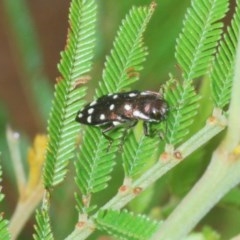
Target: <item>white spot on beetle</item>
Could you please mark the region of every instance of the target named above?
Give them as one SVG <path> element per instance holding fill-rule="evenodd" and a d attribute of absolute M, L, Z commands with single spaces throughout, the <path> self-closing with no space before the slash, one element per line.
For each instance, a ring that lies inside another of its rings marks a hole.
<path fill-rule="evenodd" d="M 91 102 L 89 106 L 94 106 L 97 102 L 98 101 L 93 101 L 92 104 Z"/>
<path fill-rule="evenodd" d="M 165 115 L 167 113 L 168 109 L 166 107 L 162 107 L 161 110 L 160 110 L 162 115 Z"/>
<path fill-rule="evenodd" d="M 111 110 L 113 110 L 115 107 L 114 103 L 113 105 L 112 103 L 109 108 Z"/>
<path fill-rule="evenodd" d="M 87 122 L 90 123 L 92 122 L 92 116 L 88 116 L 87 118 Z"/>
<path fill-rule="evenodd" d="M 78 115 L 78 118 L 82 118 L 83 116 L 82 112 L 81 114 L 80 112 Z"/>
<path fill-rule="evenodd" d="M 104 120 L 106 118 L 104 114 L 101 114 L 100 116 L 100 120 Z"/>
<path fill-rule="evenodd" d="M 144 120 L 148 120 L 150 118 L 143 113 L 138 110 L 134 110 L 133 112 L 133 116 L 140 119 Z"/>
<path fill-rule="evenodd" d="M 130 92 L 129 97 L 134 97 L 138 95 L 135 93 L 131 93 Z"/>
<path fill-rule="evenodd" d="M 116 126 L 121 124 L 121 122 L 115 121 L 113 121 L 113 125 Z"/>
<path fill-rule="evenodd" d="M 118 97 L 118 95 L 116 93 L 114 96 L 113 94 L 113 99 L 119 98 Z"/>
<path fill-rule="evenodd" d="M 88 114 L 92 114 L 94 112 L 94 108 L 90 108 L 89 110 L 88 108 Z"/>
<path fill-rule="evenodd" d="M 117 120 L 121 121 L 122 123 L 123 119 L 121 116 L 120 116 L 117 116 Z"/>
<path fill-rule="evenodd" d="M 124 107 L 124 109 L 128 111 L 132 109 L 132 106 L 129 104 L 125 104 Z"/>
<path fill-rule="evenodd" d="M 148 91 L 144 91 L 146 92 L 142 92 L 139 94 L 144 96 L 146 95 L 150 95 L 152 94 Z"/>

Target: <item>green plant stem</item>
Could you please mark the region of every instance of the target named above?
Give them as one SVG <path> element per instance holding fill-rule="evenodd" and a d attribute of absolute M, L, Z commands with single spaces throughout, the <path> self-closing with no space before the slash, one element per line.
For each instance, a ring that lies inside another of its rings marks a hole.
<path fill-rule="evenodd" d="M 179 240 L 184 238 L 207 212 L 234 186 L 239 183 L 240 179 L 240 163 L 239 158 L 235 164 L 230 163 L 226 153 L 221 151 L 216 151 L 209 166 L 207 170 L 203 176 L 193 188 L 191 191 L 178 206 L 175 210 L 161 227 L 161 229 L 155 234 L 151 240 L 159 240 L 164 239 Z"/>
<path fill-rule="evenodd" d="M 87 238 L 95 229 L 87 228 L 80 229 L 76 228 L 67 238 L 64 239 L 67 240 L 83 240 Z"/>
<path fill-rule="evenodd" d="M 239 69 L 240 63 L 240 35 L 239 33 L 238 42 L 237 53 L 235 66 L 235 70 L 232 89 L 232 93 L 231 100 L 229 108 L 228 129 L 226 140 L 225 144 L 229 151 L 232 151 L 240 142 L 240 118 L 239 114 L 240 98 L 240 67 Z"/>
<path fill-rule="evenodd" d="M 184 239 L 184 238 L 193 228 L 223 196 L 240 182 L 240 158 L 239 154 L 233 152 L 240 142 L 240 128 L 239 124 L 240 120 L 239 112 L 240 98 L 240 72 L 239 68 L 240 64 L 240 44 L 238 41 L 237 53 L 233 83 L 233 88 L 229 111 L 229 119 L 228 123 L 229 125 L 227 134 L 225 138 L 213 154 L 210 164 L 202 177 L 169 217 L 161 227 L 154 235 L 151 240 L 169 239 L 174 240 Z"/>
<path fill-rule="evenodd" d="M 186 142 L 177 149 L 181 150 L 184 158 L 191 154 L 195 150 L 200 147 L 224 129 L 224 126 L 220 124 L 207 124 L 203 128 L 192 137 Z M 181 162 L 180 160 L 176 160 L 172 159 L 165 162 L 159 160 L 156 164 L 147 171 L 134 182 L 132 187 L 140 187 L 145 189 L 153 183 L 167 172 L 172 168 Z M 107 203 L 101 209 L 113 209 L 117 210 L 123 207 L 137 196 L 131 192 L 125 193 L 125 195 L 118 193 Z M 65 240 L 80 239 L 84 239 L 91 234 L 94 230 L 93 228 L 86 228 L 82 229 L 76 228 Z"/>
<path fill-rule="evenodd" d="M 192 153 L 198 148 L 204 144 L 212 138 L 218 133 L 224 129 L 224 127 L 220 125 L 212 125 L 208 124 L 204 127 L 186 142 L 177 149 L 177 150 L 181 151 L 183 159 Z M 148 187 L 161 177 L 167 172 L 181 162 L 180 160 L 172 159 L 165 161 L 165 162 L 160 159 L 156 164 L 147 171 L 134 182 L 132 187 L 139 187 L 145 189 Z M 103 207 L 103 209 L 116 209 L 116 210 L 120 209 L 137 196 L 131 192 L 125 195 L 118 194 L 114 197 L 107 203 Z"/>

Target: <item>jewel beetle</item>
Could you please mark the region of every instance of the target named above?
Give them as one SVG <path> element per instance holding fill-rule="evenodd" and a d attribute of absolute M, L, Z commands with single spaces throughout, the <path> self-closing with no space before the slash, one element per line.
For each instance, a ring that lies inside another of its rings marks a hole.
<path fill-rule="evenodd" d="M 119 126 L 125 126 L 126 130 L 136 125 L 139 120 L 143 120 L 144 133 L 147 137 L 151 133 L 147 124 L 152 122 L 159 123 L 165 119 L 167 115 L 169 110 L 167 102 L 160 93 L 149 91 L 139 91 L 135 90 L 135 91 L 108 94 L 101 97 L 88 104 L 81 110 L 77 113 L 76 120 L 79 123 L 103 128 L 102 129 L 102 133 L 106 139 L 108 139 L 111 145 L 113 139 L 105 133 Z"/>

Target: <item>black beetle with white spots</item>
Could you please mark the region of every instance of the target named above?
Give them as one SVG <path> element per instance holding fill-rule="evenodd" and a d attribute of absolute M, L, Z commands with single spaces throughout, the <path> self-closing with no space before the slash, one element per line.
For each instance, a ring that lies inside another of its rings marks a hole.
<path fill-rule="evenodd" d="M 115 128 L 120 125 L 125 126 L 126 130 L 136 125 L 139 120 L 143 120 L 144 134 L 148 137 L 150 134 L 148 124 L 152 122 L 159 123 L 165 119 L 167 115 L 168 111 L 168 104 L 163 98 L 161 94 L 155 92 L 147 91 L 139 92 L 141 91 L 133 91 L 129 92 L 117 93 L 105 95 L 92 102 L 88 104 L 81 110 L 77 113 L 76 120 L 78 123 L 94 126 L 101 127 L 104 137 L 110 141 L 110 145 L 113 142 L 112 138 L 105 134 L 107 132 Z"/>

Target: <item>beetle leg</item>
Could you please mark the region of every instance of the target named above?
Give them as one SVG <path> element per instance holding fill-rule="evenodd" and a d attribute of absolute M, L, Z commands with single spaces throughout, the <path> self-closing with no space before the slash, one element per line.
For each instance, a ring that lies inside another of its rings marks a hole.
<path fill-rule="evenodd" d="M 120 147 L 120 151 L 122 151 L 122 148 L 127 135 L 128 130 L 133 127 L 137 124 L 138 120 L 133 120 L 135 121 L 131 121 L 131 124 L 129 124 L 125 127 L 121 140 Z"/>
<path fill-rule="evenodd" d="M 144 135 L 150 137 L 154 137 L 157 133 L 158 135 L 160 139 L 160 140 L 164 140 L 165 138 L 165 136 L 164 131 L 163 133 L 160 129 L 159 131 L 156 129 L 151 129 L 151 127 L 149 126 L 151 126 L 149 122 L 145 122 L 143 123 L 144 131 Z M 152 124 L 154 124 L 153 122 Z"/>
<path fill-rule="evenodd" d="M 150 132 L 150 127 L 148 122 L 144 122 L 143 124 L 144 134 L 146 136 L 150 136 L 151 135 Z"/>
<path fill-rule="evenodd" d="M 105 138 L 109 141 L 109 144 L 107 148 L 107 152 L 108 152 L 113 142 L 113 138 L 112 138 L 105 133 L 115 128 L 115 127 L 111 122 L 110 125 L 106 128 L 102 130 L 102 133 Z"/>
<path fill-rule="evenodd" d="M 137 124 L 138 120 L 132 120 L 134 121 L 130 121 L 132 122 L 126 126 L 128 127 L 125 127 L 124 133 L 126 133 L 129 129 L 133 127 Z"/>
<path fill-rule="evenodd" d="M 154 123 L 144 122 L 143 124 L 144 134 L 145 136 L 150 137 L 154 137 L 156 135 L 157 131 L 157 129 L 155 129 L 152 127 L 150 126 L 154 125 Z"/>
<path fill-rule="evenodd" d="M 124 129 L 120 142 L 120 152 L 122 149 L 122 147 L 126 138 L 127 134 L 127 131 L 131 128 L 135 126 L 137 124 L 138 120 L 133 120 L 135 121 L 130 121 Z M 110 124 L 106 126 L 108 127 L 102 130 L 103 137 L 104 136 L 109 142 L 109 144 L 107 150 L 108 152 L 111 147 L 113 142 L 113 138 L 112 138 L 105 133 L 107 132 L 117 127 L 117 126 L 112 123 L 108 123 Z M 119 122 L 119 124 L 123 124 L 127 122 L 126 119 L 125 121 Z"/>
<path fill-rule="evenodd" d="M 106 128 L 102 130 L 102 133 L 105 138 L 109 141 L 109 146 L 108 144 L 107 152 L 108 152 L 112 145 L 114 139 L 107 135 L 106 132 L 107 132 L 114 129 L 118 127 L 118 125 L 125 124 L 123 123 L 127 122 L 122 120 L 122 122 L 118 121 L 110 122 L 106 125 Z"/>

